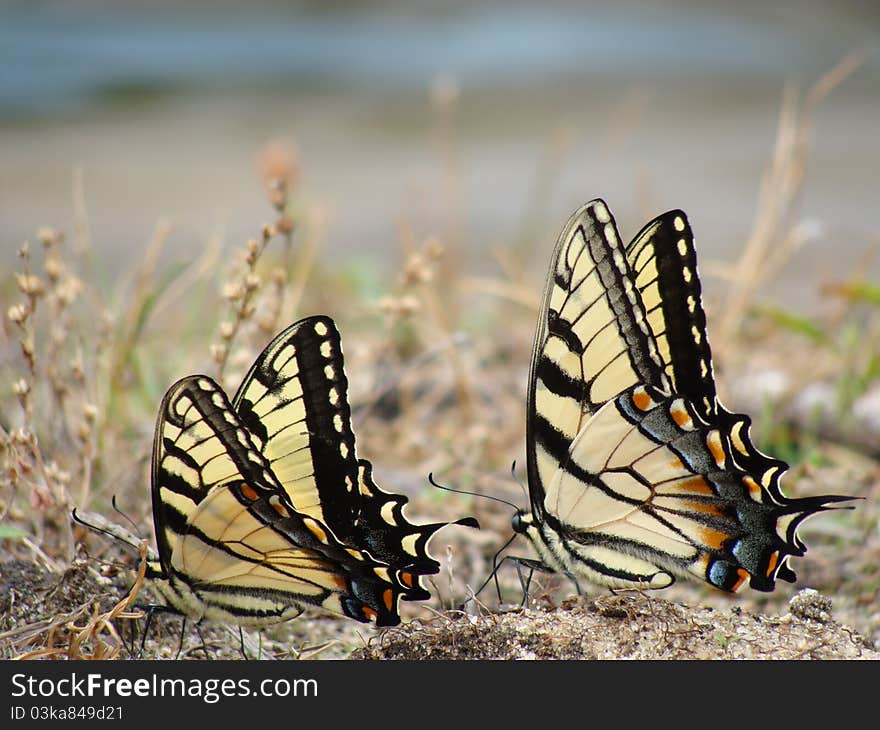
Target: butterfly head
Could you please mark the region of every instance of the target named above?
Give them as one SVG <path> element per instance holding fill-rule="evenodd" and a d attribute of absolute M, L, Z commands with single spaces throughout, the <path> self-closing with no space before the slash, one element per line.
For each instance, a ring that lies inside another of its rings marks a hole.
<path fill-rule="evenodd" d="M 531 513 L 524 510 L 519 510 L 513 514 L 511 520 L 512 528 L 516 534 L 525 534 L 533 525 L 533 519 Z"/>

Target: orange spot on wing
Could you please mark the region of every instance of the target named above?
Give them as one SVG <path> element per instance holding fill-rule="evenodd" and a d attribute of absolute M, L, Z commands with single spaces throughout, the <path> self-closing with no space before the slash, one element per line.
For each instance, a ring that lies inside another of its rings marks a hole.
<path fill-rule="evenodd" d="M 312 520 L 305 521 L 305 525 L 310 532 L 320 541 L 323 543 L 327 543 L 327 534 L 319 524 Z"/>
<path fill-rule="evenodd" d="M 744 568 L 740 568 L 736 571 L 739 577 L 735 584 L 734 584 L 731 589 L 734 593 L 742 587 L 746 580 L 749 576 L 749 574 Z"/>
<path fill-rule="evenodd" d="M 694 477 L 676 485 L 676 491 L 680 490 L 684 492 L 709 495 L 714 495 L 714 491 L 707 481 L 701 477 Z"/>
<path fill-rule="evenodd" d="M 249 501 L 253 501 L 257 500 L 259 495 L 251 486 L 247 484 L 243 484 L 240 488 L 240 493 Z"/>
<path fill-rule="evenodd" d="M 378 614 L 375 610 L 367 606 L 362 606 L 361 610 L 366 619 L 371 620 L 375 619 Z"/>
<path fill-rule="evenodd" d="M 773 573 L 777 565 L 779 557 L 778 550 L 770 555 L 768 563 L 768 567 L 766 573 L 767 577 L 770 577 Z"/>
<path fill-rule="evenodd" d="M 716 463 L 720 467 L 724 467 L 726 460 L 726 458 L 722 443 L 720 434 L 717 430 L 713 430 L 707 435 L 706 440 L 707 445 Z"/>
<path fill-rule="evenodd" d="M 680 459 L 676 458 L 669 462 L 671 468 L 675 470 L 685 468 L 683 463 Z"/>
<path fill-rule="evenodd" d="M 400 576 L 401 580 L 407 587 L 412 588 L 414 584 L 414 580 L 412 574 L 408 572 L 401 572 Z"/>
<path fill-rule="evenodd" d="M 761 501 L 762 491 L 760 486 L 752 476 L 745 476 L 742 480 L 746 486 L 751 497 L 756 501 Z"/>
<path fill-rule="evenodd" d="M 709 528 L 703 528 L 700 533 L 701 538 L 704 544 L 719 551 L 729 536 L 723 532 Z"/>
<path fill-rule="evenodd" d="M 692 426 L 692 419 L 684 406 L 680 405 L 670 409 L 670 413 L 673 419 L 678 426 L 684 429 L 691 428 Z"/>
<path fill-rule="evenodd" d="M 277 497 L 273 497 L 270 501 L 270 505 L 276 512 L 280 516 L 284 518 L 288 518 L 289 514 L 287 510 Z"/>
<path fill-rule="evenodd" d="M 342 575 L 338 574 L 333 574 L 331 579 L 336 586 L 341 589 L 347 590 L 348 586 L 346 579 Z"/>
<path fill-rule="evenodd" d="M 393 605 L 393 591 L 390 589 L 386 589 L 383 593 L 383 600 L 386 606 L 386 608 L 390 611 Z"/>
<path fill-rule="evenodd" d="M 724 517 L 725 515 L 724 510 L 717 504 L 698 501 L 689 501 L 685 503 L 686 509 L 696 512 L 718 517 Z"/>
<path fill-rule="evenodd" d="M 653 402 L 650 396 L 643 390 L 636 390 L 632 396 L 632 400 L 635 406 L 640 410 L 645 411 L 649 409 Z"/>

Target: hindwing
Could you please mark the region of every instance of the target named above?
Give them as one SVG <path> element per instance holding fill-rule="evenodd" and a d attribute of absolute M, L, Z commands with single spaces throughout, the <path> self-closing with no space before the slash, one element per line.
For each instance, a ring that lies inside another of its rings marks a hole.
<path fill-rule="evenodd" d="M 755 500 L 785 506 L 791 501 L 781 493 L 780 478 L 788 469 L 788 464 L 763 453 L 756 448 L 750 437 L 751 420 L 748 415 L 730 412 L 717 398 L 711 354 L 706 325 L 707 320 L 702 304 L 693 233 L 686 214 L 680 210 L 672 210 L 650 221 L 627 247 L 627 255 L 631 263 L 637 287 L 641 293 L 653 335 L 657 341 L 666 372 L 672 381 L 673 391 L 687 398 L 700 417 L 719 426 L 720 432 L 730 448 L 732 461 L 752 478 Z M 795 576 L 783 562 L 778 569 L 778 577 L 793 583 Z M 794 533 L 791 542 L 805 549 Z"/>

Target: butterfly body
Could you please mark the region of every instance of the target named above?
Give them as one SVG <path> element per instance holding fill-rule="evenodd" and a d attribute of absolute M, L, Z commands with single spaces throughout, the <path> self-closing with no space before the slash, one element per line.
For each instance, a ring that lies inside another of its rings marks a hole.
<path fill-rule="evenodd" d="M 625 247 L 607 206 L 599 199 L 576 211 L 564 228 L 555 248 L 539 314 L 530 372 L 527 414 L 527 466 L 531 508 L 514 515 L 513 530 L 527 536 L 546 568 L 614 588 L 664 588 L 683 575 L 732 593 L 747 583 L 756 590 L 772 591 L 776 578 L 792 581 L 795 577 L 786 562 L 807 550 L 796 534 L 798 525 L 805 519 L 847 498 L 834 496 L 791 499 L 782 494 L 778 481 L 788 465 L 759 452 L 749 440 L 749 417 L 727 411 L 717 400 L 691 230 L 683 211 L 671 211 L 653 220 Z"/>

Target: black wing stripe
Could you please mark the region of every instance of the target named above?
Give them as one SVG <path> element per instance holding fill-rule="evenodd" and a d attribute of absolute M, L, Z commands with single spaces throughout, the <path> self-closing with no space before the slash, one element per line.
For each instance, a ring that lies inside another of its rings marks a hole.
<path fill-rule="evenodd" d="M 276 336 L 263 351 L 245 377 L 232 402 L 248 428 L 258 434 L 260 448 L 271 454 L 271 463 L 276 464 L 293 454 L 305 450 L 309 454 L 316 498 L 300 497 L 294 500 L 298 508 L 321 506 L 319 516 L 343 540 L 348 539 L 356 512 L 357 458 L 347 395 L 348 383 L 344 370 L 341 338 L 333 320 L 328 317 L 316 316 L 298 321 Z M 282 421 L 274 429 L 265 424 L 280 420 L 279 414 L 294 402 L 301 402 L 302 413 L 294 423 Z M 299 449 L 281 448 L 286 438 L 299 444 Z M 258 382 L 263 388 L 251 388 L 252 381 Z M 298 434 L 294 424 L 302 424 Z"/>
<path fill-rule="evenodd" d="M 715 414 L 716 398 L 711 352 L 706 331 L 706 318 L 701 299 L 701 285 L 697 270 L 697 262 L 692 231 L 686 215 L 679 209 L 663 214 L 646 225 L 627 247 L 627 256 L 633 264 L 636 284 L 650 312 L 659 309 L 662 314 L 662 328 L 655 328 L 654 337 L 666 336 L 669 352 L 667 366 L 671 370 L 674 391 L 684 396 L 698 408 L 702 417 L 707 420 Z"/>

